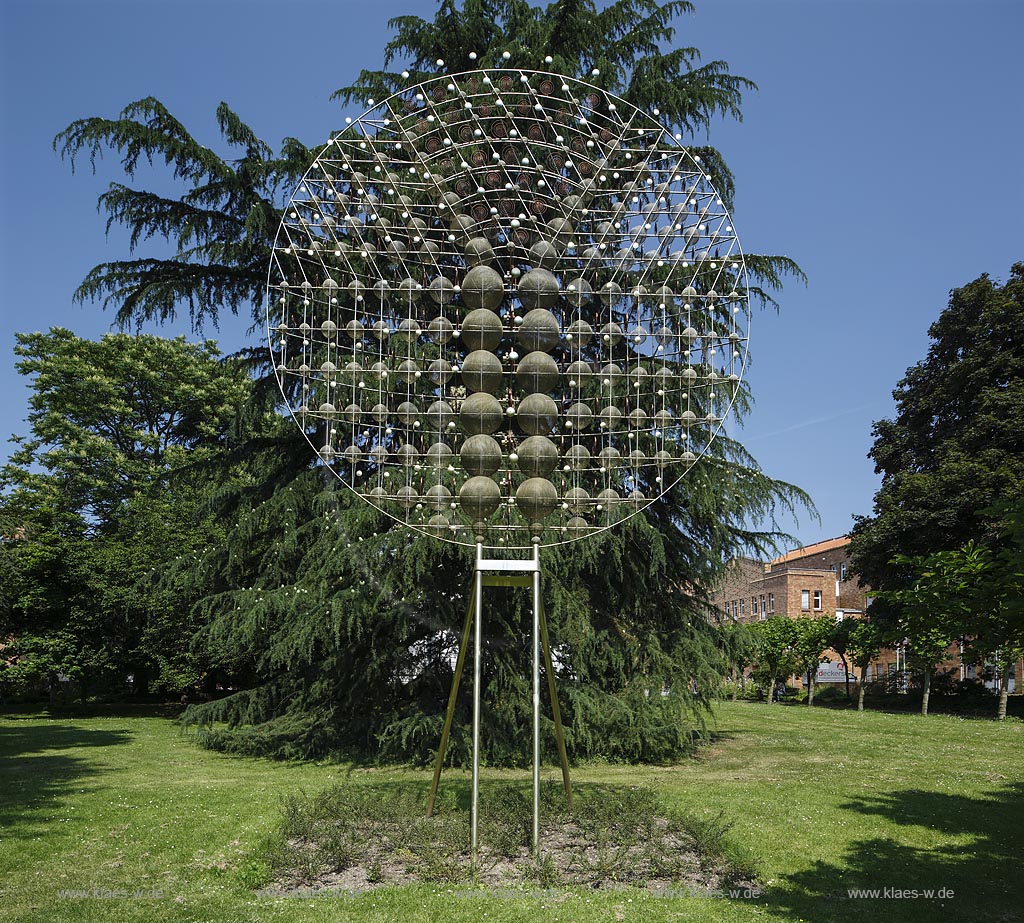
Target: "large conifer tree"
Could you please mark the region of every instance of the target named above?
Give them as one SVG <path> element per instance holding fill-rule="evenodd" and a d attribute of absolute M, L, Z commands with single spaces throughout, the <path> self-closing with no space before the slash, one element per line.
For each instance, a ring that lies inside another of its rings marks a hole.
<path fill-rule="evenodd" d="M 462 551 L 400 530 L 357 502 L 310 461 L 308 447 L 290 425 L 254 428 L 247 452 L 264 476 L 217 499 L 230 527 L 226 544 L 180 560 L 167 575 L 202 615 L 205 627 L 193 641 L 231 673 L 239 692 L 193 711 L 196 720 L 227 719 L 232 727 L 206 733 L 210 744 L 253 752 L 310 755 L 333 749 L 403 758 L 426 758 L 438 740 L 471 561 Z M 716 681 L 720 665 L 718 639 L 703 617 L 705 591 L 728 556 L 769 546 L 776 536 L 747 525 L 806 498 L 797 490 L 765 477 L 737 443 L 720 439 L 713 454 L 663 501 L 603 538 L 545 555 L 546 593 L 573 753 L 653 760 L 684 751 L 701 725 L 702 692 Z M 218 112 L 225 141 L 240 154 L 231 161 L 200 145 L 155 99 L 131 104 L 117 120 L 82 119 L 57 136 L 57 147 L 70 158 L 114 148 L 130 176 L 141 158 L 164 160 L 186 189 L 177 200 L 114 184 L 101 200 L 110 220 L 130 227 L 133 245 L 156 234 L 178 247 L 175 258 L 120 260 L 97 267 L 79 289 L 79 298 L 103 298 L 116 307 L 120 323 L 169 318 L 187 307 L 194 322 L 249 306 L 259 320 L 270 245 L 284 198 L 317 152 L 289 139 L 276 156 L 223 103 Z M 691 11 L 690 3 L 623 0 L 599 11 L 591 0 L 561 0 L 539 8 L 521 0 L 442 0 L 433 22 L 402 16 L 392 22 L 396 37 L 385 47 L 385 63 L 425 74 L 439 57 L 454 67 L 493 63 L 508 49 L 512 65 L 535 66 L 551 54 L 549 68 L 572 74 L 600 69 L 602 85 L 644 108 L 658 107 L 667 126 L 689 133 L 722 113 L 738 117 L 741 91 L 753 85 L 730 74 L 722 61 L 699 66 L 696 49 L 671 49 L 676 15 Z M 488 598 L 485 755 L 493 762 L 526 759 L 528 625 L 519 599 L 509 594 Z M 397 71 L 365 72 L 337 94 L 353 101 L 379 97 L 397 87 Z M 755 256 L 749 260 L 767 301 L 785 273 L 800 273 L 786 258 Z M 717 150 L 699 149 L 724 196 L 732 197 L 732 177 Z M 449 754 L 454 761 L 465 756 L 465 740 L 456 733 Z M 259 346 L 251 351 L 259 375 L 266 369 Z"/>

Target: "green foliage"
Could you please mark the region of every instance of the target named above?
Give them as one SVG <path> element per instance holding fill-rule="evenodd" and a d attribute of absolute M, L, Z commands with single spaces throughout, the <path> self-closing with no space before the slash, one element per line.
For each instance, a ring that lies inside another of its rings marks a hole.
<path fill-rule="evenodd" d="M 975 650 L 984 657 L 998 657 L 1004 668 L 1024 655 L 1024 500 L 1014 503 L 1000 502 L 989 513 L 1000 520 L 998 535 L 991 547 L 975 548 L 969 544 L 958 550 L 957 555 L 962 570 L 975 578 L 969 583 L 970 593 L 967 633 Z"/>
<path fill-rule="evenodd" d="M 328 473 L 302 469 L 276 491 L 265 483 L 241 486 L 220 498 L 238 522 L 221 544 L 170 568 L 179 579 L 192 581 L 185 595 L 194 600 L 203 626 L 194 644 L 246 688 L 226 698 L 190 709 L 188 719 L 208 726 L 202 740 L 221 749 L 278 756 L 295 756 L 295 741 L 308 756 L 334 749 L 363 756 L 429 761 L 437 745 L 472 563 L 467 553 L 400 529 L 352 498 Z M 593 544 L 574 545 L 545 554 L 545 592 L 570 751 L 577 758 L 666 760 L 690 749 L 702 726 L 706 691 L 713 689 L 722 671 L 717 639 L 697 601 L 673 588 L 670 575 L 686 564 L 679 547 L 639 517 Z M 490 590 L 486 599 L 485 758 L 492 763 L 526 763 L 530 715 L 528 606 L 526 592 Z M 460 700 L 448 759 L 462 763 L 467 755 L 468 694 Z M 277 445 L 258 458 L 266 476 L 283 477 L 295 454 Z M 554 757 L 553 726 L 543 727 L 548 756 Z"/>
<path fill-rule="evenodd" d="M 567 807 L 562 787 L 547 782 L 541 789 L 542 841 L 557 844 L 539 862 L 530 856 L 532 801 L 529 793 L 516 785 L 487 785 L 480 791 L 480 856 L 477 874 L 507 885 L 533 882 L 548 887 L 574 885 L 595 888 L 616 884 L 642 886 L 652 881 L 677 881 L 697 875 L 725 881 L 737 879 L 747 871 L 725 857 L 724 839 L 732 825 L 720 815 L 709 817 L 692 816 L 665 806 L 654 791 L 645 787 L 583 784 L 575 788 L 572 810 Z M 362 870 L 368 884 L 396 884 L 414 881 L 452 882 L 469 880 L 473 874 L 468 855 L 469 823 L 464 806 L 444 790 L 432 817 L 424 816 L 422 789 L 417 785 L 345 785 L 313 795 L 292 796 L 283 802 L 279 827 L 261 846 L 256 858 L 280 888 L 319 884 L 339 873 Z"/>
<path fill-rule="evenodd" d="M 1009 279 L 1001 286 L 985 275 L 951 293 L 949 304 L 929 330 L 932 343 L 925 359 L 909 369 L 893 394 L 897 402 L 897 417 L 874 424 L 875 443 L 870 453 L 883 480 L 874 502 L 874 516 L 857 519 L 851 546 L 854 567 L 868 585 L 885 590 L 907 586 L 907 574 L 893 561 L 894 555 L 921 556 L 960 548 L 970 541 L 989 547 L 999 530 L 999 514 L 992 509 L 997 500 L 1018 505 L 1024 498 L 1024 383 L 1024 262 L 1012 266 Z"/>
<path fill-rule="evenodd" d="M 942 551 L 926 556 L 896 555 L 890 563 L 904 570 L 906 588 L 878 591 L 878 597 L 891 603 L 894 617 L 891 630 L 895 638 L 904 638 L 909 662 L 918 670 L 930 672 L 942 658 L 950 644 L 965 633 L 972 585 L 977 580 L 983 566 L 981 550 L 969 543 L 962 551 Z"/>
<path fill-rule="evenodd" d="M 772 701 L 775 684 L 782 677 L 795 671 L 797 663 L 794 653 L 794 647 L 797 641 L 797 629 L 794 621 L 782 616 L 772 616 L 765 620 L 752 624 L 751 629 L 757 637 L 757 648 L 754 663 L 754 676 L 765 687 L 768 700 Z"/>
<path fill-rule="evenodd" d="M 539 67 L 559 74 L 584 75 L 645 110 L 660 108 L 668 124 L 693 132 L 708 128 L 715 115 L 739 117 L 742 91 L 756 88 L 751 81 L 731 75 L 725 62 L 717 61 L 701 66 L 699 50 L 691 47 L 672 48 L 677 33 L 672 21 L 694 9 L 686 0 L 618 0 L 601 10 L 593 0 L 561 0 L 539 7 L 522 0 L 468 0 L 460 5 L 454 0 L 442 0 L 432 22 L 412 15 L 393 18 L 388 25 L 396 33 L 385 49 L 385 67 L 397 60 L 407 61 L 413 79 L 423 79 L 436 72 L 435 61 L 440 58 L 456 69 L 471 66 L 470 53 L 477 53 L 476 66 L 499 67 L 506 63 L 501 54 L 509 52 L 508 66 Z M 378 99 L 396 92 L 405 84 L 399 73 L 383 70 L 361 72 L 355 83 L 336 92 L 344 101 Z M 553 59 L 549 64 L 542 61 L 546 54 Z M 589 76 L 596 67 L 600 75 Z"/>
<path fill-rule="evenodd" d="M 794 629 L 791 651 L 799 672 L 809 676 L 809 691 L 808 704 L 813 704 L 815 675 L 825 650 L 829 647 L 835 630 L 835 619 L 824 615 L 816 618 L 801 617 L 793 621 Z"/>
<path fill-rule="evenodd" d="M 791 647 L 801 673 L 814 673 L 820 664 L 823 653 L 830 645 L 835 623 L 831 617 L 822 616 L 814 618 L 802 617 L 794 620 L 795 634 Z"/>
<path fill-rule="evenodd" d="M 854 665 L 863 673 L 871 663 L 877 659 L 887 640 L 883 627 L 878 623 L 869 618 L 844 620 L 839 624 L 843 626 L 846 637 L 846 649 L 851 657 Z"/>
<path fill-rule="evenodd" d="M 1024 418 L 1018 410 L 1024 400 L 1024 263 L 1016 263 L 1002 286 L 985 275 L 951 293 L 949 304 L 928 332 L 933 341 L 925 359 L 910 369 L 894 393 L 898 411 L 895 420 L 881 421 L 874 426 L 875 441 L 871 453 L 884 480 L 875 498 L 875 516 L 858 518 L 851 546 L 854 567 L 866 582 L 880 590 L 877 616 L 889 623 L 895 640 L 906 637 L 911 660 L 925 678 L 924 710 L 932 669 L 952 640 L 971 636 L 979 653 L 993 657 L 1001 649 L 1004 675 L 1007 655 L 1020 650 L 1021 513 L 1024 496 Z"/>
<path fill-rule="evenodd" d="M 19 447 L 1 473 L 4 518 L 16 527 L 3 547 L 10 576 L 0 617 L 0 633 L 14 637 L 6 683 L 31 686 L 50 674 L 63 674 L 79 682 L 83 693 L 99 684 L 122 684 L 130 672 L 143 690 L 151 679 L 166 688 L 179 688 L 198 679 L 199 667 L 181 643 L 195 627 L 173 596 L 145 585 L 151 573 L 177 551 L 217 540 L 219 528 L 202 510 L 197 492 L 212 482 L 203 466 L 226 440 L 238 406 L 248 397 L 248 379 L 235 365 L 221 363 L 213 343 L 195 344 L 149 336 L 111 335 L 92 343 L 58 327 L 49 332 L 17 336 L 18 371 L 32 378 L 29 421 L 33 434 L 15 440 Z"/>
<path fill-rule="evenodd" d="M 923 690 L 922 713 L 927 714 L 931 682 L 936 665 L 943 660 L 950 645 L 965 634 L 973 595 L 972 588 L 984 567 L 982 550 L 970 543 L 961 550 L 939 551 L 927 556 L 896 555 L 890 563 L 903 571 L 905 587 L 878 591 L 878 597 L 889 604 L 890 634 L 897 641 L 903 641 L 909 665 L 922 677 Z"/>
<path fill-rule="evenodd" d="M 76 120 L 54 138 L 53 148 L 74 165 L 76 157 L 87 156 L 94 169 L 105 148 L 118 152 L 125 175 L 134 177 L 140 163 L 163 162 L 185 189 L 178 197 L 167 197 L 114 182 L 99 200 L 99 209 L 107 214 L 107 228 L 120 224 L 130 231 L 130 251 L 154 237 L 165 239 L 177 250 L 171 258 L 148 257 L 104 263 L 92 269 L 76 292 L 76 301 L 103 299 L 104 306 L 114 306 L 120 328 L 173 321 L 184 305 L 196 330 L 211 321 L 215 326 L 221 311 L 252 310 L 256 327 L 263 321 L 260 313 L 270 249 L 280 221 L 281 192 L 295 184 L 315 155 L 294 139 L 286 138 L 278 156 L 223 102 L 217 107 L 217 119 L 224 142 L 239 155 L 233 159 L 225 159 L 197 141 L 160 101 L 150 97 L 128 104 L 116 119 L 94 117 Z"/>
<path fill-rule="evenodd" d="M 1021 600 L 1024 593 L 1024 568 L 1021 563 L 1021 544 L 1024 504 L 1002 504 L 989 513 L 1005 517 L 995 549 L 968 542 L 960 548 L 916 557 L 898 556 L 893 563 L 906 568 L 913 576 L 913 582 L 907 589 L 884 591 L 881 595 L 893 605 L 893 630 L 897 638 L 906 635 L 908 655 L 918 669 L 930 673 L 935 662 L 942 660 L 949 644 L 958 639 L 983 662 L 992 661 L 1001 694 L 1000 717 L 1005 717 L 1007 681 L 1010 667 L 1024 655 L 1024 619 L 1021 612 Z"/>

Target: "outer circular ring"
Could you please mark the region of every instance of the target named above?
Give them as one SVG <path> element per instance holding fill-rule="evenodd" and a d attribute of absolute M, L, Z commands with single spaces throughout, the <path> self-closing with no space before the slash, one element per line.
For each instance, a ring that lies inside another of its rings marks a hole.
<path fill-rule="evenodd" d="M 289 411 L 323 461 L 361 498 L 411 528 L 454 543 L 506 549 L 578 541 L 637 514 L 670 490 L 709 448 L 737 398 L 748 355 L 750 313 L 746 267 L 731 218 L 702 163 L 652 117 L 589 83 L 545 72 L 497 68 L 442 76 L 411 86 L 375 106 L 330 140 L 300 182 L 278 231 L 268 278 L 267 333 L 278 381 Z"/>

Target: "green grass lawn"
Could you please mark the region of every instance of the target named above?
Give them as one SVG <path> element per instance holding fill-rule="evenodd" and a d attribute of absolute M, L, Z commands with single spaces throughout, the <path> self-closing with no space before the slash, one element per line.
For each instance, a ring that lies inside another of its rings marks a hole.
<path fill-rule="evenodd" d="M 666 801 L 697 815 L 723 815 L 733 823 L 727 844 L 753 864 L 767 890 L 760 897 L 668 896 L 640 891 L 500 893 L 435 885 L 388 889 L 361 895 L 263 897 L 251 887 L 259 872 L 251 857 L 277 819 L 281 795 L 344 784 L 428 779 L 425 771 L 364 769 L 334 764 L 287 764 L 237 758 L 201 750 L 167 718 L 134 716 L 58 717 L 12 713 L 0 719 L 0 919 L 23 921 L 137 920 L 152 921 L 346 920 L 489 921 L 516 920 L 788 921 L 931 920 L 941 913 L 995 922 L 1024 920 L 1024 898 L 1017 888 L 1024 862 L 1024 721 L 995 722 L 724 702 L 717 709 L 717 738 L 699 759 L 668 767 L 588 766 L 573 771 L 578 781 L 651 784 Z M 947 889 L 954 896 L 848 898 L 850 888 Z M 466 774 L 449 770 L 442 785 L 465 785 Z M 492 772 L 483 777 L 524 779 L 527 773 Z"/>

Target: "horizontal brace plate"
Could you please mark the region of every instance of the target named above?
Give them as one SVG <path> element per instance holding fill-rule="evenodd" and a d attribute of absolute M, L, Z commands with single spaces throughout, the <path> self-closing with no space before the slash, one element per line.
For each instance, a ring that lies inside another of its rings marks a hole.
<path fill-rule="evenodd" d="M 531 587 L 534 578 L 530 575 L 496 575 L 482 574 L 481 579 L 483 586 L 500 587 Z"/>
<path fill-rule="evenodd" d="M 529 572 L 536 572 L 540 570 L 539 562 L 535 560 L 495 559 L 477 559 L 476 566 L 477 571 L 494 572 L 510 571 Z"/>

